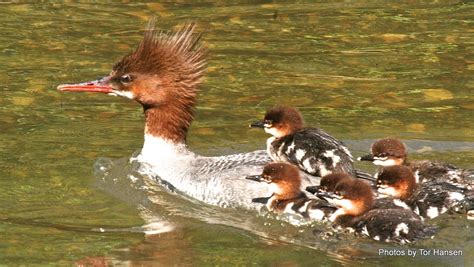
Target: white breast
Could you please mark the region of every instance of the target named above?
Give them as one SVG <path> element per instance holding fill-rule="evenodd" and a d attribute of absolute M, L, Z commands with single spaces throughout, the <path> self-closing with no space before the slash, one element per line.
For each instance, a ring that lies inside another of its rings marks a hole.
<path fill-rule="evenodd" d="M 251 202 L 252 198 L 271 196 L 270 187 L 264 183 L 258 183 L 245 179 L 245 176 L 258 174 L 262 171 L 264 164 L 270 161 L 264 150 L 260 151 L 216 157 L 204 157 L 189 151 L 185 144 L 176 144 L 167 140 L 149 135 L 145 135 L 144 147 L 137 159 L 142 165 L 140 172 L 155 179 L 160 179 L 170 184 L 179 191 L 191 197 L 209 204 L 224 207 L 243 207 L 249 209 L 256 209 L 260 206 Z"/>

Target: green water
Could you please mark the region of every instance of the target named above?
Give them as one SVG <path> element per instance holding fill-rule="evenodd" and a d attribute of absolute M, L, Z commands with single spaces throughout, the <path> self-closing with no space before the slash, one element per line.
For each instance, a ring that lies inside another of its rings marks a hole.
<path fill-rule="evenodd" d="M 409 4 L 366 1 L 323 3 L 244 3 L 232 5 L 202 1 L 198 3 L 136 4 L 0 4 L 0 93 L 0 265 L 70 265 L 84 263 L 130 265 L 325 265 L 357 264 L 402 266 L 413 262 L 417 265 L 470 265 L 474 259 L 474 224 L 458 214 L 447 215 L 431 222 L 440 228 L 435 240 L 426 240 L 405 248 L 463 249 L 464 257 L 378 257 L 378 249 L 397 247 L 350 236 L 322 239 L 310 227 L 298 228 L 249 212 L 207 207 L 157 188 L 155 201 L 148 201 L 150 193 L 131 189 L 124 185 L 106 189 L 96 184 L 100 176 L 93 170 L 102 157 L 123 160 L 116 162 L 117 177 L 129 175 L 126 159 L 142 146 L 143 122 L 141 106 L 125 99 L 93 94 L 58 93 L 55 88 L 58 84 L 91 80 L 107 74 L 113 64 L 138 43 L 147 20 L 156 15 L 160 28 L 167 29 L 184 22 L 197 21 L 210 54 L 206 80 L 201 89 L 196 118 L 188 137 L 189 147 L 202 154 L 217 155 L 263 148 L 266 135 L 247 128 L 248 123 L 262 116 L 266 108 L 281 103 L 298 107 L 303 112 L 307 124 L 321 127 L 347 143 L 357 157 L 366 153 L 373 139 L 395 135 L 406 140 L 413 157 L 444 160 L 465 168 L 474 166 L 474 30 L 474 4 L 455 1 L 414 1 Z M 144 224 L 142 205 L 149 209 L 149 215 L 161 218 L 176 227 L 173 231 L 149 237 L 131 230 Z M 368 164 L 358 164 L 359 169 L 374 170 Z M 98 228 L 115 230 L 102 232 Z"/>

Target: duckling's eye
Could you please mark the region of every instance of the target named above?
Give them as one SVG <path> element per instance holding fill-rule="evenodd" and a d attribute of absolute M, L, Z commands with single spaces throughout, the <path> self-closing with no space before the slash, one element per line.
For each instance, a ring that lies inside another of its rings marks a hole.
<path fill-rule="evenodd" d="M 264 120 L 264 126 L 267 127 L 271 127 L 273 123 L 273 121 L 271 120 Z"/>
<path fill-rule="evenodd" d="M 119 79 L 122 84 L 126 84 L 131 82 L 132 81 L 132 77 L 128 74 L 121 76 L 120 79 Z"/>

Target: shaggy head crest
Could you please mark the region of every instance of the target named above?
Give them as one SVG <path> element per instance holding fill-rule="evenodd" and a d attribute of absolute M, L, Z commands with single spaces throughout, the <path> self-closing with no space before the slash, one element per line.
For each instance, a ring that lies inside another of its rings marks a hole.
<path fill-rule="evenodd" d="M 119 75 L 138 73 L 148 75 L 152 75 L 165 76 L 171 78 L 175 81 L 188 83 L 191 82 L 195 85 L 201 81 L 205 68 L 206 49 L 201 45 L 200 40 L 201 35 L 192 34 L 196 27 L 194 23 L 183 26 L 173 33 L 166 33 L 155 28 L 155 19 L 151 19 L 143 36 L 144 37 L 134 52 L 124 57 L 113 67 L 113 71 Z"/>

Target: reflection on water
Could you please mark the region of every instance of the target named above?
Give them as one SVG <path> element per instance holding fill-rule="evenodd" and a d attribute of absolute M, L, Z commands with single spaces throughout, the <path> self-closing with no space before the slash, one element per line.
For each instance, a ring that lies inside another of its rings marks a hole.
<path fill-rule="evenodd" d="M 201 3 L 7 4 L 0 5 L 2 32 L 0 39 L 0 139 L 0 231 L 0 262 L 4 264 L 57 264 L 70 265 L 74 263 L 121 264 L 161 264 L 236 265 L 263 264 L 320 265 L 356 263 L 374 265 L 386 263 L 387 257 L 378 256 L 378 248 L 394 248 L 389 244 L 376 243 L 345 234 L 332 236 L 325 226 L 295 227 L 271 217 L 245 211 L 211 207 L 172 192 L 164 186 L 151 184 L 128 163 L 128 156 L 142 146 L 143 123 L 141 107 L 124 99 L 85 94 L 59 94 L 54 89 L 58 84 L 91 80 L 108 73 L 114 62 L 134 48 L 148 19 L 157 16 L 160 27 L 167 29 L 184 22 L 197 21 L 210 54 L 206 81 L 202 87 L 196 115 L 188 140 L 192 149 L 204 155 L 221 155 L 264 148 L 265 134 L 247 129 L 248 123 L 261 116 L 268 107 L 281 103 L 297 106 L 303 113 L 307 124 L 321 127 L 347 143 L 356 156 L 367 153 L 371 141 L 386 136 L 397 136 L 407 140 L 410 157 L 445 160 L 461 167 L 473 167 L 474 105 L 472 76 L 474 57 L 472 51 L 472 4 L 459 1 L 423 1 L 418 3 L 364 2 L 317 3 L 301 1 L 297 3 Z M 461 248 L 467 254 L 458 258 L 416 257 L 416 265 L 446 264 L 459 266 L 473 261 L 472 223 L 457 214 L 449 214 L 433 221 L 440 229 L 435 239 L 422 241 L 410 248 L 438 247 L 450 249 Z M 414 263 L 408 257 L 390 257 L 391 263 L 398 266 Z M 141 233 L 147 224 L 162 233 L 152 236 Z M 358 163 L 359 168 L 374 171 L 373 166 Z"/>

